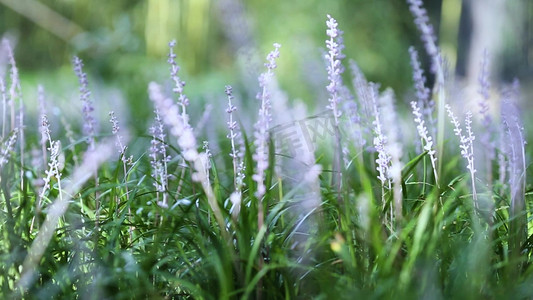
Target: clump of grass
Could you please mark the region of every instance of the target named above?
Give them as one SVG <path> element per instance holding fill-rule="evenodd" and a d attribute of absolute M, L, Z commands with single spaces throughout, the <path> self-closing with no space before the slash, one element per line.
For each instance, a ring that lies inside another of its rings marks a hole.
<path fill-rule="evenodd" d="M 107 132 L 92 112 L 98 101 L 93 102 L 81 59 L 74 58 L 74 69 L 80 83 L 80 133 L 73 130 L 63 116 L 48 118 L 43 89 L 39 91 L 41 104 L 39 124 L 27 123 L 14 60 L 7 60 L 12 67 L 9 78 L 0 78 L 2 109 L 2 133 L 0 147 L 0 298 L 16 298 L 281 299 L 334 298 L 531 298 L 533 242 L 529 186 L 526 179 L 528 155 L 522 121 L 514 103 L 520 98 L 518 85 L 503 91 L 501 123 L 483 104 L 480 114 L 484 126 L 477 126 L 473 113 L 466 113 L 464 132 L 453 110 L 440 53 L 422 2 L 408 0 L 437 80 L 431 95 L 414 48 L 410 49 L 416 99 L 407 99 L 414 118 L 398 113 L 402 97 L 367 80 L 352 61 L 353 90 L 342 82 L 342 40 L 338 22 L 328 14 L 326 24 L 328 87 L 329 101 L 322 104 L 327 113 L 275 127 L 271 126 L 272 81 L 280 48 L 276 43 L 266 62 L 266 72 L 259 76 L 258 94 L 259 112 L 238 109 L 235 98 L 246 95 L 228 85 L 224 88 L 228 103 L 225 126 L 205 117 L 208 126 L 227 128 L 218 140 L 208 141 L 193 128 L 184 80 L 178 76 L 179 61 L 171 41 L 169 57 L 171 92 L 167 92 L 161 83 L 148 83 L 148 95 L 154 110 L 154 125 L 129 145 L 127 130 L 120 130 L 119 117 L 110 111 L 111 130 Z M 488 177 L 476 175 L 474 129 L 477 136 L 502 143 L 489 149 L 498 155 L 498 162 L 491 158 Z M 28 165 L 30 148 L 41 148 L 43 164 Z M 254 128 L 248 128 L 239 121 L 243 114 L 258 115 Z M 444 125 L 447 108 L 455 132 L 447 132 Z M 480 80 L 483 101 L 487 100 L 487 75 Z M 400 124 L 419 137 L 421 143 L 411 142 Z M 51 135 L 50 124 L 61 123 L 69 125 Z M 210 152 L 212 143 L 219 143 L 221 154 Z M 289 147 L 278 147 L 280 135 Z M 278 162 L 291 172 L 279 172 Z M 490 187 L 478 192 L 476 186 Z"/>

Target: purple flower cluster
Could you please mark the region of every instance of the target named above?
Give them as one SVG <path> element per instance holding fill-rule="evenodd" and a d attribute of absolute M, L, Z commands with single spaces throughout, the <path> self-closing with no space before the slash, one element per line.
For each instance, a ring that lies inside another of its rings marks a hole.
<path fill-rule="evenodd" d="M 178 74 L 180 68 L 177 64 L 175 60 L 177 55 L 174 52 L 174 48 L 176 45 L 176 41 L 171 41 L 169 44 L 169 52 L 167 61 L 170 65 L 170 72 L 171 78 L 174 82 L 173 92 L 178 95 L 178 103 L 181 107 L 181 113 L 184 118 L 188 118 L 186 111 L 186 109 L 189 104 L 189 100 L 187 96 L 182 92 L 185 86 L 185 82 L 181 80 Z M 185 121 L 188 122 L 188 120 Z"/>
<path fill-rule="evenodd" d="M 192 180 L 201 183 L 203 189 L 206 195 L 209 205 L 213 211 L 218 224 L 221 230 L 223 235 L 227 234 L 224 218 L 221 212 L 212 188 L 209 182 L 208 174 L 209 160 L 208 155 L 204 152 L 199 153 L 197 150 L 197 144 L 193 129 L 189 123 L 189 118 L 186 112 L 186 108 L 188 101 L 182 90 L 184 83 L 177 77 L 178 67 L 174 60 L 175 56 L 172 51 L 175 44 L 173 41 L 170 45 L 171 51 L 169 58 L 171 65 L 171 78 L 175 81 L 176 85 L 174 92 L 177 92 L 180 96 L 177 104 L 170 98 L 163 94 L 161 86 L 154 82 L 150 83 L 148 88 L 149 98 L 154 103 L 156 110 L 161 114 L 161 119 L 170 129 L 170 133 L 177 138 L 178 145 L 181 150 L 182 157 L 188 162 L 192 164 L 193 169 Z M 160 204 L 165 205 L 162 201 Z"/>
<path fill-rule="evenodd" d="M 327 15 L 328 20 L 326 22 L 327 28 L 326 33 L 329 38 L 326 42 L 326 46 L 329 52 L 325 56 L 327 63 L 327 68 L 329 84 L 328 83 L 327 90 L 330 95 L 328 108 L 332 110 L 336 125 L 340 124 L 338 119 L 342 114 L 338 107 L 341 100 L 340 93 L 343 85 L 341 76 L 344 71 L 341 61 L 344 57 L 342 52 L 344 45 L 342 36 L 343 32 L 337 28 L 338 24 L 336 20 L 329 15 Z"/>
<path fill-rule="evenodd" d="M 413 71 L 413 81 L 415 85 L 416 93 L 417 98 L 420 104 L 426 104 L 429 100 L 430 94 L 430 90 L 425 86 L 426 82 L 426 78 L 422 69 L 420 63 L 418 56 L 418 52 L 416 51 L 414 47 L 410 47 L 409 50 L 411 64 Z"/>
<path fill-rule="evenodd" d="M 373 142 L 375 149 L 378 153 L 378 157 L 376 160 L 377 167 L 375 168 L 378 172 L 378 178 L 381 182 L 384 187 L 388 181 L 390 170 L 391 157 L 386 149 L 388 141 L 383 128 L 383 121 L 381 120 L 380 111 L 378 105 L 378 100 L 379 96 L 378 87 L 374 84 L 370 83 L 369 88 L 370 98 L 372 99 L 374 120 L 373 122 L 374 128 L 374 137 Z"/>
<path fill-rule="evenodd" d="M 158 109 L 154 110 L 155 116 L 154 123 L 149 130 L 152 137 L 151 144 L 149 151 L 149 155 L 152 169 L 152 176 L 154 180 L 154 186 L 157 192 L 164 193 L 168 186 L 168 171 L 167 164 L 170 160 L 170 157 L 167 153 L 167 147 L 165 141 L 166 134 L 165 134 L 163 125 Z M 166 194 L 163 194 L 163 202 L 166 203 Z"/>
<path fill-rule="evenodd" d="M 454 133 L 460 140 L 461 155 L 466 159 L 468 163 L 467 167 L 471 172 L 476 173 L 474 165 L 473 142 L 475 138 L 472 132 L 471 124 L 472 112 L 466 112 L 465 123 L 465 127 L 467 131 L 467 135 L 463 135 L 462 131 L 461 124 L 456 117 L 449 105 L 445 105 L 452 124 L 454 125 Z"/>
<path fill-rule="evenodd" d="M 51 188 L 50 183 L 51 178 L 53 177 L 57 178 L 58 182 L 58 188 L 61 197 L 61 188 L 60 181 L 61 175 L 61 170 L 64 166 L 64 157 L 61 151 L 61 143 L 59 140 L 55 141 L 51 139 L 48 119 L 46 115 L 42 115 L 42 123 L 41 125 L 49 143 L 49 147 L 47 149 L 50 153 L 50 161 L 48 164 L 48 169 L 45 171 L 46 177 L 42 179 L 44 180 L 44 185 L 41 191 L 39 198 L 39 204 L 41 203 L 41 199 L 43 198 L 46 191 Z"/>
<path fill-rule="evenodd" d="M 421 33 L 421 38 L 424 44 L 427 53 L 432 60 L 431 71 L 436 74 L 440 63 L 439 55 L 440 56 L 438 47 L 436 43 L 437 39 L 433 27 L 429 21 L 429 18 L 421 0 L 407 0 L 411 12 L 415 18 L 414 22 L 418 29 Z"/>
<path fill-rule="evenodd" d="M 474 164 L 474 152 L 473 141 L 476 139 L 472 131 L 472 112 L 466 112 L 465 123 L 466 135 L 463 135 L 462 131 L 461 124 L 456 117 L 449 105 L 446 105 L 446 109 L 451 120 L 451 122 L 454 126 L 454 133 L 460 140 L 460 144 L 461 154 L 467 161 L 467 168 L 471 175 L 473 195 L 474 201 L 477 201 L 477 195 L 475 185 L 475 176 L 476 170 Z"/>
<path fill-rule="evenodd" d="M 401 142 L 401 136 L 398 124 L 398 118 L 394 102 L 394 92 L 389 88 L 384 91 L 380 96 L 380 113 L 382 116 L 381 120 L 384 137 L 384 144 L 380 145 L 384 147 L 384 153 L 389 161 L 388 166 L 388 172 L 387 176 L 392 184 L 394 204 L 394 215 L 391 207 L 391 221 L 392 223 L 393 216 L 398 220 L 402 218 L 402 174 L 401 174 L 403 166 L 402 160 L 403 150 L 403 146 Z M 378 160 L 380 159 L 379 155 L 384 155 L 380 153 L 378 156 Z"/>
<path fill-rule="evenodd" d="M 415 47 L 410 47 L 409 49 L 411 64 L 413 71 L 413 80 L 415 87 L 418 103 L 417 107 L 421 108 L 423 117 L 427 120 L 430 131 L 429 133 L 432 138 L 435 138 L 436 134 L 436 123 L 433 117 L 435 103 L 430 96 L 430 90 L 426 86 L 426 78 L 422 69 L 420 63 L 418 56 L 418 52 L 413 48 Z"/>
<path fill-rule="evenodd" d="M 241 185 L 244 178 L 244 173 L 243 171 L 244 167 L 243 158 L 244 152 L 243 145 L 242 138 L 240 130 L 238 123 L 234 120 L 233 115 L 237 108 L 233 103 L 234 97 L 232 91 L 232 87 L 228 85 L 225 89 L 226 94 L 228 99 L 228 108 L 225 110 L 228 114 L 228 119 L 227 124 L 229 131 L 227 137 L 231 143 L 231 150 L 230 157 L 232 157 L 234 176 L 234 186 L 236 190 L 240 190 Z M 241 146 L 237 149 L 237 143 Z"/>
<path fill-rule="evenodd" d="M 431 135 L 429 135 L 422 113 L 420 111 L 420 107 L 418 106 L 416 101 L 411 101 L 412 112 L 414 116 L 414 120 L 417 125 L 417 130 L 420 137 L 423 141 L 423 149 L 428 152 L 431 162 L 435 178 L 435 182 L 436 182 L 438 186 L 438 175 L 436 167 L 436 163 L 437 159 L 436 156 L 436 152 L 433 147 L 433 139 Z"/>
<path fill-rule="evenodd" d="M 126 162 L 125 153 L 127 148 L 128 147 L 124 145 L 123 141 L 123 137 L 119 134 L 120 128 L 118 122 L 118 120 L 115 115 L 114 111 L 110 111 L 109 114 L 110 118 L 110 122 L 112 125 L 112 133 L 114 136 L 115 134 L 117 147 L 119 148 L 119 154 L 122 155 L 122 159 L 125 163 Z"/>
<path fill-rule="evenodd" d="M 154 103 L 156 108 L 161 115 L 162 121 L 171 128 L 171 134 L 178 137 L 178 144 L 182 151 L 183 158 L 190 162 L 194 162 L 198 157 L 196 139 L 194 135 L 192 127 L 188 123 L 188 117 L 184 117 L 180 112 L 178 107 L 172 99 L 164 96 L 161 90 L 161 86 L 154 82 L 149 83 L 149 97 Z"/>
<path fill-rule="evenodd" d="M 42 199 L 46 190 L 51 188 L 50 183 L 51 178 L 54 177 L 58 179 L 59 184 L 61 176 L 59 159 L 61 152 L 61 145 L 60 141 L 51 141 L 48 149 L 50 152 L 50 161 L 48 164 L 49 169 L 45 171 L 46 176 L 44 179 L 44 186 L 42 190 L 41 189 L 40 199 Z"/>
<path fill-rule="evenodd" d="M 256 147 L 256 151 L 253 157 L 254 160 L 257 164 L 255 173 L 252 178 L 257 184 L 256 198 L 261 198 L 266 192 L 266 188 L 264 184 L 265 172 L 268 167 L 268 142 L 269 136 L 268 132 L 270 128 L 271 114 L 270 115 L 271 106 L 270 101 L 269 86 L 274 75 L 273 70 L 277 67 L 276 60 L 279 56 L 279 51 L 280 45 L 276 43 L 274 45 L 274 50 L 267 55 L 267 63 L 265 63 L 267 71 L 259 76 L 259 84 L 262 91 L 256 96 L 261 102 L 258 115 L 258 120 L 255 125 L 254 135 L 255 139 L 254 143 Z"/>
<path fill-rule="evenodd" d="M 88 84 L 87 74 L 83 70 L 83 63 L 81 59 L 75 56 L 73 59 L 74 70 L 77 77 L 78 77 L 79 83 L 80 100 L 82 101 L 82 110 L 84 122 L 83 125 L 83 131 L 87 139 L 87 143 L 89 144 L 89 150 L 94 149 L 95 139 L 95 127 L 96 121 L 92 115 L 94 108 L 91 99 L 90 100 L 91 93 L 89 89 Z"/>

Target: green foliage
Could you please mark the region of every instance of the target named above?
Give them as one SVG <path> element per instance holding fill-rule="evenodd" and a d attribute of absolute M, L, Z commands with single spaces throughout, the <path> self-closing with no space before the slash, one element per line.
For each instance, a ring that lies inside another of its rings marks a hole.
<path fill-rule="evenodd" d="M 184 176 L 171 180 L 168 192 L 174 205 L 170 210 L 155 205 L 155 195 L 143 159 L 135 161 L 127 175 L 122 174 L 121 159 L 102 168 L 98 173 L 99 184 L 88 183 L 74 198 L 37 267 L 35 280 L 23 294 L 33 298 L 70 298 L 83 295 L 91 299 L 111 298 L 193 298 L 197 299 L 262 298 L 266 299 L 323 297 L 348 299 L 357 296 L 369 298 L 439 297 L 452 298 L 459 296 L 474 299 L 490 297 L 532 297 L 525 287 L 531 280 L 530 254 L 532 250 L 530 239 L 522 242 L 523 253 L 514 261 L 507 253 L 511 236 L 508 230 L 511 220 L 505 210 L 509 200 L 505 196 L 497 198 L 494 220 L 484 220 L 474 212 L 464 174 L 454 178 L 453 159 L 444 165 L 443 184 L 441 190 L 419 179 L 421 167 L 427 153 L 414 157 L 401 172 L 404 183 L 404 219 L 395 232 L 386 226 L 376 188 L 379 184 L 374 171 L 365 168 L 365 162 L 373 159 L 364 152 L 362 160 L 354 160 L 353 167 L 344 171 L 345 188 L 341 205 L 326 177 L 321 176 L 322 204 L 309 217 L 315 221 L 311 236 L 303 246 L 312 257 L 308 263 L 300 264 L 293 244 L 300 220 L 291 215 L 291 208 L 299 204 L 293 200 L 296 190 L 285 190 L 280 181 L 272 186 L 263 201 L 267 212 L 264 228 L 257 228 L 257 199 L 253 196 L 254 184 L 250 179 L 243 193 L 243 206 L 237 220 L 231 218 L 228 202 L 230 187 L 220 186 L 219 173 L 214 167 L 212 176 L 219 204 L 223 209 L 231 236 L 230 242 L 221 235 L 205 198 L 199 187 Z M 0 284 L 3 297 L 16 296 L 23 292 L 17 287 L 21 274 L 20 266 L 39 228 L 28 229 L 35 212 L 36 191 L 29 185 L 19 187 L 17 156 L 2 171 L 2 239 L 1 245 L 2 273 Z M 253 175 L 251 151 L 247 146 L 245 155 L 247 178 Z M 94 205 L 96 196 L 101 200 L 98 214 Z M 66 170 L 75 166 L 68 160 Z M 181 192 L 175 193 L 177 186 L 181 186 Z"/>

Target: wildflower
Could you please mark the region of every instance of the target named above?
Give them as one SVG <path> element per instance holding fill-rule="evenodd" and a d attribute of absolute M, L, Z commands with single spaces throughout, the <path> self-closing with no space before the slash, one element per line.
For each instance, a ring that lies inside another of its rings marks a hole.
<path fill-rule="evenodd" d="M 388 89 L 380 96 L 382 120 L 387 141 L 384 145 L 384 149 L 386 154 L 390 160 L 390 166 L 388 170 L 389 174 L 387 175 L 391 180 L 393 185 L 394 213 L 395 217 L 397 220 L 402 218 L 402 185 L 402 176 L 401 172 L 403 165 L 401 161 L 402 153 L 402 144 L 400 141 L 400 134 L 398 126 L 398 122 L 397 113 L 394 104 L 394 95 L 391 89 Z M 392 211 L 391 213 L 391 221 L 392 219 Z"/>
<path fill-rule="evenodd" d="M 155 117 L 154 125 L 150 129 L 150 134 L 152 135 L 151 146 L 149 151 L 149 155 L 151 159 L 152 172 L 152 176 L 154 180 L 154 185 L 158 193 L 163 193 L 163 203 L 167 203 L 166 199 L 167 195 L 164 193 L 168 187 L 168 171 L 167 164 L 170 160 L 170 157 L 167 153 L 167 147 L 165 141 L 166 134 L 165 136 L 163 125 L 159 112 L 156 108 L 154 111 Z"/>
<path fill-rule="evenodd" d="M 94 108 L 91 99 L 90 100 L 91 93 L 88 87 L 88 83 L 87 74 L 83 72 L 83 63 L 81 59 L 75 56 L 74 56 L 73 60 L 74 70 L 79 81 L 80 100 L 82 101 L 82 110 L 84 122 L 83 125 L 83 131 L 87 139 L 87 142 L 89 146 L 89 150 L 94 149 L 95 137 L 95 126 L 96 122 L 92 114 Z"/>
<path fill-rule="evenodd" d="M 427 53 L 432 60 L 431 69 L 432 73 L 437 73 L 439 66 L 440 62 L 440 58 L 439 50 L 436 43 L 436 36 L 433 27 L 429 21 L 429 18 L 421 0 L 407 0 L 411 12 L 415 18 L 414 22 L 421 34 L 421 38 L 424 44 Z"/>
<path fill-rule="evenodd" d="M 454 132 L 456 136 L 460 138 L 460 144 L 461 154 L 467 161 L 467 168 L 470 172 L 472 184 L 473 197 L 475 205 L 477 205 L 477 195 L 475 185 L 475 176 L 476 170 L 474 166 L 474 156 L 473 141 L 476 139 L 472 131 L 472 113 L 467 111 L 466 115 L 465 122 L 466 135 L 463 135 L 461 125 L 457 119 L 452 111 L 450 106 L 446 104 L 446 109 L 451 120 L 451 122 L 454 126 Z"/>
<path fill-rule="evenodd" d="M 133 156 L 126 157 L 126 152 L 127 146 L 123 143 L 121 134 L 119 134 L 120 128 L 118 122 L 113 110 L 109 112 L 110 119 L 110 123 L 112 123 L 112 133 L 116 138 L 116 146 L 118 147 L 118 151 L 120 158 L 123 163 L 122 164 L 125 179 L 128 175 L 128 165 L 132 165 Z M 129 189 L 127 184 L 125 185 L 126 195 L 126 199 L 129 200 Z M 116 201 L 117 205 L 116 208 L 116 212 L 118 215 L 119 200 L 117 196 Z M 131 216 L 131 209 L 132 208 L 128 207 L 129 216 Z M 130 227 L 130 238 L 132 235 L 132 227 Z"/>
<path fill-rule="evenodd" d="M 241 187 L 244 173 L 243 170 L 243 157 L 244 151 L 237 148 L 237 139 L 241 137 L 240 129 L 237 122 L 233 118 L 233 113 L 238 109 L 233 104 L 232 100 L 234 99 L 232 92 L 232 87 L 228 85 L 225 90 L 228 100 L 228 108 L 225 110 L 228 114 L 228 119 L 227 124 L 229 131 L 227 137 L 231 143 L 231 150 L 230 157 L 232 157 L 233 168 L 234 174 L 234 187 L 236 191 L 239 191 Z"/>
<path fill-rule="evenodd" d="M 326 32 L 329 38 L 326 42 L 326 47 L 328 48 L 328 52 L 325 56 L 328 64 L 327 68 L 329 84 L 328 83 L 327 90 L 330 95 L 328 108 L 332 110 L 336 126 L 340 123 L 338 119 L 342 114 L 338 107 L 341 100 L 340 91 L 343 84 L 341 75 L 344 71 L 341 61 L 344 57 L 342 53 L 344 46 L 342 36 L 343 32 L 337 28 L 338 24 L 336 20 L 329 15 L 327 15 L 328 20 L 325 22 L 328 28 Z"/>
<path fill-rule="evenodd" d="M 422 69 L 420 63 L 418 56 L 418 52 L 413 48 L 415 47 L 410 47 L 409 50 L 410 56 L 411 66 L 413 70 L 413 80 L 415 87 L 416 93 L 416 97 L 418 101 L 418 105 L 421 109 L 423 113 L 424 118 L 428 121 L 431 135 L 434 138 L 436 135 L 436 130 L 435 121 L 433 117 L 434 108 L 435 104 L 430 95 L 430 90 L 426 86 L 426 78 Z"/>
<path fill-rule="evenodd" d="M 369 90 L 370 94 L 373 104 L 373 114 L 375 118 L 373 122 L 374 128 L 374 138 L 373 143 L 376 150 L 378 154 L 378 158 L 376 160 L 377 166 L 376 168 L 378 172 L 378 178 L 381 182 L 384 187 L 386 183 L 388 178 L 389 171 L 389 167 L 391 159 L 390 155 L 386 151 L 387 138 L 383 131 L 383 126 L 379 110 L 378 111 L 377 87 L 372 83 Z"/>
<path fill-rule="evenodd" d="M 179 111 L 178 107 L 173 103 L 172 99 L 166 97 L 162 94 L 161 87 L 152 81 L 149 85 L 149 93 L 150 99 L 154 102 L 156 109 L 160 112 L 163 122 L 170 126 L 172 134 L 178 138 L 178 144 L 183 150 L 182 154 L 187 161 L 194 161 L 198 154 L 196 148 L 196 140 L 191 127 L 188 123 L 188 117 L 184 117 Z"/>
<path fill-rule="evenodd" d="M 151 82 L 149 85 L 149 96 L 151 101 L 153 101 L 156 108 L 161 114 L 162 119 L 171 129 L 171 134 L 178 138 L 178 144 L 182 151 L 183 158 L 187 161 L 193 164 L 193 170 L 192 179 L 197 182 L 200 182 L 205 193 L 210 207 L 213 211 L 218 224 L 225 238 L 228 239 L 224 218 L 222 214 L 212 188 L 208 180 L 208 175 L 205 168 L 206 163 L 208 160 L 206 153 L 198 153 L 196 147 L 196 140 L 191 127 L 188 122 L 188 117 L 182 113 L 180 114 L 178 107 L 172 100 L 164 96 L 161 91 L 161 87 L 157 83 Z"/>
<path fill-rule="evenodd" d="M 267 63 L 265 63 L 267 71 L 259 76 L 259 84 L 262 91 L 256 96 L 261 102 L 257 124 L 255 124 L 255 130 L 254 132 L 256 151 L 253 157 L 257 164 L 255 173 L 252 178 L 257 184 L 256 197 L 260 199 L 266 192 L 266 188 L 264 184 L 265 172 L 268 167 L 268 131 L 270 127 L 271 116 L 270 111 L 271 107 L 268 86 L 271 80 L 274 75 L 273 71 L 277 66 L 275 61 L 279 56 L 279 51 L 280 45 L 276 43 L 274 45 L 274 50 L 267 55 Z"/>
<path fill-rule="evenodd" d="M 433 147 L 433 138 L 429 134 L 427 129 L 421 112 L 419 107 L 415 101 L 411 101 L 412 112 L 415 117 L 414 120 L 417 125 L 417 130 L 420 137 L 424 141 L 423 149 L 428 152 L 431 162 L 435 177 L 435 181 L 438 186 L 438 176 L 436 166 L 436 162 L 437 158 L 435 157 L 436 152 Z"/>
<path fill-rule="evenodd" d="M 176 55 L 173 50 L 176 45 L 176 41 L 171 41 L 169 44 L 169 52 L 167 61 L 170 65 L 170 72 L 171 78 L 174 82 L 173 92 L 178 95 L 178 104 L 181 108 L 182 118 L 187 118 L 186 122 L 188 122 L 188 116 L 186 112 L 186 109 L 189 104 L 189 100 L 187 96 L 182 92 L 185 86 L 185 82 L 181 80 L 178 74 L 180 68 L 175 61 Z"/>
<path fill-rule="evenodd" d="M 430 90 L 425 86 L 426 78 L 422 69 L 418 58 L 418 54 L 414 47 L 410 47 L 409 50 L 411 60 L 411 64 L 413 71 L 413 81 L 415 85 L 417 98 L 420 103 L 426 103 L 429 99 L 430 94 Z"/>
<path fill-rule="evenodd" d="M 46 176 L 44 179 L 45 184 L 41 192 L 40 197 L 42 199 L 46 190 L 51 188 L 50 185 L 50 180 L 54 177 L 58 179 L 58 184 L 60 184 L 61 172 L 60 169 L 60 165 L 59 161 L 61 153 L 61 144 L 59 140 L 57 141 L 50 141 L 50 146 L 48 149 L 50 152 L 50 162 L 48 163 L 49 169 L 45 171 Z M 61 194 L 61 189 L 60 185 L 58 189 Z"/>
<path fill-rule="evenodd" d="M 211 168 L 211 164 L 212 154 L 209 147 L 209 142 L 207 141 L 203 141 L 203 144 L 202 149 L 203 149 L 207 159 L 205 162 L 204 168 L 206 171 L 206 173 L 209 173 L 209 171 Z"/>
<path fill-rule="evenodd" d="M 123 142 L 123 138 L 119 133 L 120 128 L 116 117 L 114 111 L 110 111 L 109 114 L 110 118 L 110 122 L 112 125 L 112 134 L 115 135 L 116 139 L 116 144 L 119 149 L 119 153 L 121 156 L 121 160 L 126 164 L 128 160 L 129 159 L 125 157 L 125 151 L 126 153 L 127 146 L 125 146 Z"/>

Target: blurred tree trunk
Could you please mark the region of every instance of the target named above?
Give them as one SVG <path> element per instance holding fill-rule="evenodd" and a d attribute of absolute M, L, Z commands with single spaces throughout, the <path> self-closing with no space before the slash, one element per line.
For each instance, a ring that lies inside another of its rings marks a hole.
<path fill-rule="evenodd" d="M 149 55 L 158 56 L 165 56 L 168 52 L 168 43 L 172 40 L 177 40 L 177 47 L 176 51 L 179 57 L 178 63 L 186 66 L 188 71 L 193 73 L 198 71 L 207 63 L 206 58 L 208 47 L 210 17 L 211 5 L 211 0 L 148 0 L 147 4 L 145 30 L 146 50 Z"/>
<path fill-rule="evenodd" d="M 456 74 L 464 77 L 467 84 L 471 86 L 476 85 L 480 70 L 480 64 L 484 51 L 487 51 L 489 59 L 489 73 L 493 75 L 493 79 L 501 79 L 511 82 L 512 78 L 531 71 L 531 44 L 533 39 L 531 33 L 532 27 L 531 23 L 533 3 L 528 0 L 507 1 L 503 0 L 464 0 L 462 6 L 459 35 L 458 40 Z"/>
<path fill-rule="evenodd" d="M 439 37 L 441 24 L 442 6 L 442 0 L 424 0 L 424 6 L 427 9 L 430 22 L 434 28 L 434 32 L 437 38 L 437 44 L 440 40 L 440 35 Z M 422 60 L 425 67 L 424 71 L 428 78 L 427 77 L 428 82 L 428 86 L 433 86 L 435 79 L 434 75 L 430 71 L 431 62 L 431 58 L 427 55 L 423 55 L 421 60 Z"/>

